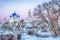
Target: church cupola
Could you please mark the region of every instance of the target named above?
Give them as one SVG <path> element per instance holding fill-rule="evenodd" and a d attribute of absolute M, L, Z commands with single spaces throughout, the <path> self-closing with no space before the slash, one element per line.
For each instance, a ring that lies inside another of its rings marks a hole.
<path fill-rule="evenodd" d="M 20 18 L 19 14 L 18 16 L 17 13 L 14 12 L 11 16 L 10 14 L 10 20 L 9 21 L 10 23 L 19 22 Z"/>
<path fill-rule="evenodd" d="M 14 12 L 12 15 L 13 17 L 18 15 Z"/>
<path fill-rule="evenodd" d="M 17 17 L 18 16 L 15 12 L 11 15 L 9 16 L 11 17 Z"/>

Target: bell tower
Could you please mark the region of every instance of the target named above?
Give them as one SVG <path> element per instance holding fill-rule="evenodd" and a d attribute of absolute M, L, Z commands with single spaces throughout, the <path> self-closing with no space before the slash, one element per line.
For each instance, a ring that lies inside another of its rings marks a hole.
<path fill-rule="evenodd" d="M 29 9 L 28 16 L 30 19 L 31 17 L 31 11 Z"/>

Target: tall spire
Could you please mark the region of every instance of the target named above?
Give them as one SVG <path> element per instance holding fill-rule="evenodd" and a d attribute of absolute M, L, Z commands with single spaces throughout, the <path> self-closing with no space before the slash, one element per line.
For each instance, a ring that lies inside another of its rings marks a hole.
<path fill-rule="evenodd" d="M 28 13 L 31 13 L 30 9 Z"/>
<path fill-rule="evenodd" d="M 31 11 L 29 9 L 28 16 L 29 17 L 31 17 Z"/>

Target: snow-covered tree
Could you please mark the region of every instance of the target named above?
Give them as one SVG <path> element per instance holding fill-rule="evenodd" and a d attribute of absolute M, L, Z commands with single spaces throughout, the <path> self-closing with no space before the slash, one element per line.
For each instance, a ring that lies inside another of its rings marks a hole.
<path fill-rule="evenodd" d="M 45 22 L 48 24 L 51 30 L 54 34 L 54 36 L 58 36 L 59 28 L 58 21 L 60 14 L 60 1 L 58 0 L 59 1 L 55 0 L 52 0 L 52 1 L 45 3 L 44 3 L 41 5 L 37 5 L 37 7 L 35 8 L 33 13 L 35 14 L 33 15 L 40 19 L 42 23 Z"/>

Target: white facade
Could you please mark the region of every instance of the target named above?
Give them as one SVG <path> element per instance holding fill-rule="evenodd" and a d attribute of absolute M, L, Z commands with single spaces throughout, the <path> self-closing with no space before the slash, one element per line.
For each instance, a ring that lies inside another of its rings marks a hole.
<path fill-rule="evenodd" d="M 18 23 L 20 23 L 20 16 L 18 15 L 14 12 L 11 16 L 10 14 L 10 18 L 9 23 L 14 24 L 15 21 L 16 25 Z"/>
<path fill-rule="evenodd" d="M 26 20 L 23 21 L 26 23 L 26 27 L 32 27 L 32 16 L 30 11 L 29 9 L 28 16 L 26 19 Z"/>

